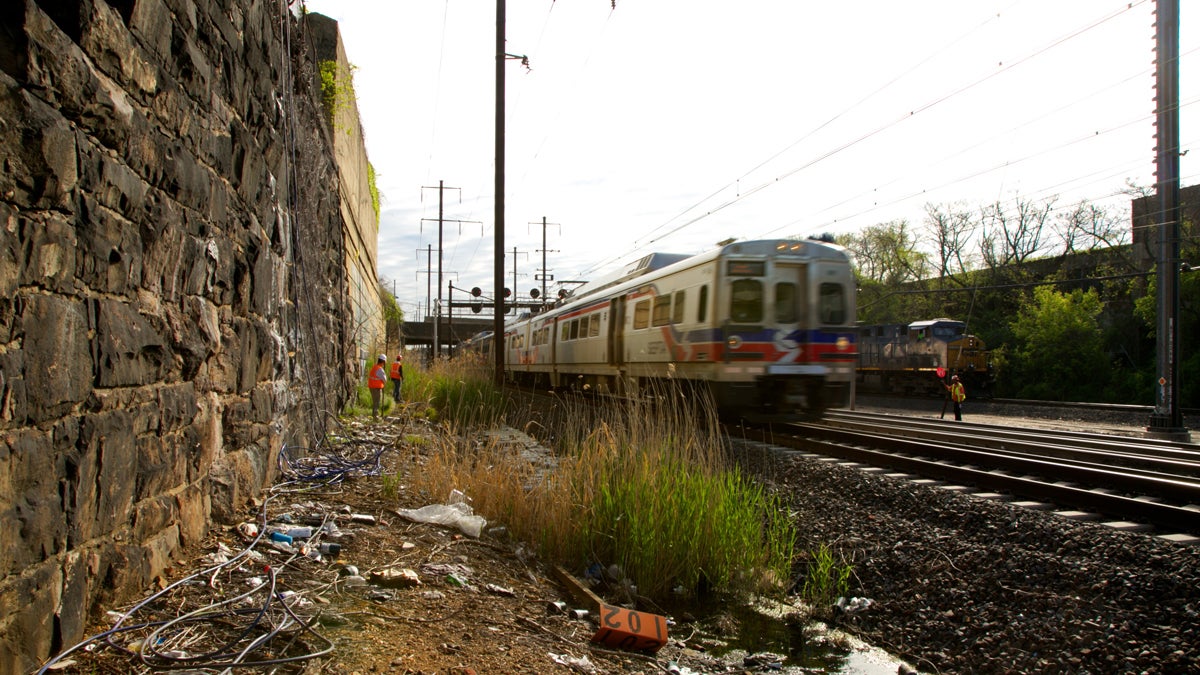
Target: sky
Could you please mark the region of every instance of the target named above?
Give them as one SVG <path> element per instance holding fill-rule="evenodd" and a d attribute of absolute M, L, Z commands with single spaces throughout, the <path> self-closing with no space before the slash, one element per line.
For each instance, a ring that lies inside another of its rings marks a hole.
<path fill-rule="evenodd" d="M 1085 201 L 1126 212 L 1129 187 L 1154 185 L 1154 0 L 858 0 L 616 0 L 507 0 L 506 54 L 505 75 L 505 280 L 523 298 L 540 286 L 594 278 L 650 252 L 701 253 L 723 240 L 842 234 L 902 219 L 920 231 L 927 203 L 978 209 L 987 203 L 1050 199 L 1060 209 Z M 496 3 L 479 0 L 305 0 L 306 7 L 337 20 L 349 59 L 368 153 L 381 195 L 378 270 L 411 321 L 423 317 L 438 294 L 439 188 L 442 184 L 441 268 L 443 301 L 449 285 L 492 293 L 494 256 Z M 1184 1 L 1180 19 L 1180 139 L 1183 152 L 1200 144 L 1200 21 Z M 1180 157 L 1181 184 L 1200 183 L 1199 150 Z"/>

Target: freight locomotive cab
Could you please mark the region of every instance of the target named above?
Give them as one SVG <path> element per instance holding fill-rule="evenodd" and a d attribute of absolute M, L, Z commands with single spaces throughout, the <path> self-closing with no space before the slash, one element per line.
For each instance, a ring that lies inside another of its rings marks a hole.
<path fill-rule="evenodd" d="M 814 412 L 847 403 L 855 365 L 854 298 L 849 259 L 844 250 L 833 244 L 808 240 L 770 240 L 732 243 L 696 256 L 652 253 L 606 277 L 580 287 L 558 305 L 534 317 L 509 323 L 505 330 L 506 373 L 512 379 L 542 386 L 580 390 L 604 395 L 639 396 L 669 387 L 703 388 L 710 391 L 722 413 L 747 417 Z"/>
<path fill-rule="evenodd" d="M 906 394 L 944 395 L 942 380 L 936 374 L 940 368 L 946 373 L 960 375 L 971 397 L 989 397 L 995 378 L 995 372 L 984 341 L 979 337 L 968 333 L 964 322 L 946 318 L 939 318 L 903 324 L 860 325 L 858 381 L 864 390 Z"/>

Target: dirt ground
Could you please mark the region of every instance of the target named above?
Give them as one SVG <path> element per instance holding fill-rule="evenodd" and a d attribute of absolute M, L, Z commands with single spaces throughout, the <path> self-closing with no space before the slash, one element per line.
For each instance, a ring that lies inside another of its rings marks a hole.
<path fill-rule="evenodd" d="M 418 522 L 400 516 L 398 510 L 429 506 L 405 489 L 405 476 L 397 473 L 401 452 L 383 451 L 381 476 L 355 476 L 333 485 L 295 484 L 245 508 L 243 525 L 217 528 L 200 549 L 183 557 L 153 592 L 162 593 L 122 621 L 124 627 L 170 620 L 268 582 L 273 571 L 276 595 L 263 592 L 227 606 L 240 608 L 236 618 L 227 613 L 163 633 L 179 637 L 151 636 L 161 656 L 148 659 L 159 668 L 151 668 L 129 652 L 146 639 L 150 628 L 119 633 L 111 638 L 117 649 L 92 642 L 54 664 L 58 672 L 121 673 L 192 667 L 187 672 L 219 672 L 224 658 L 260 633 L 265 622 L 257 609 L 267 597 L 285 597 L 299 620 L 308 621 L 312 630 L 290 629 L 240 659 L 265 663 L 253 672 L 452 674 L 487 673 L 685 673 L 746 672 L 760 661 L 765 670 L 777 659 L 765 655 L 730 666 L 705 654 L 714 633 L 737 631 L 732 616 L 719 616 L 708 626 L 671 616 L 668 644 L 655 654 L 611 647 L 591 641 L 598 629 L 595 615 L 579 616 L 585 601 L 525 546 L 508 539 L 503 523 L 488 523 L 477 538 L 457 527 Z M 437 433 L 427 425 L 394 418 L 376 423 L 352 425 L 346 432 L 366 447 L 397 447 L 419 435 Z M 280 519 L 314 527 L 320 536 L 288 545 L 250 538 L 255 523 L 279 524 Z M 304 554 L 300 544 L 341 546 L 337 556 Z M 111 608 L 93 633 L 107 630 L 129 607 Z M 269 624 L 282 625 L 289 621 L 276 602 Z M 320 533 L 322 522 L 336 524 L 336 531 Z M 234 559 L 213 572 L 211 566 L 230 558 Z M 300 658 L 292 664 L 273 661 L 284 658 Z M 577 582 L 585 571 L 569 570 Z M 602 583 L 594 592 L 605 595 Z"/>

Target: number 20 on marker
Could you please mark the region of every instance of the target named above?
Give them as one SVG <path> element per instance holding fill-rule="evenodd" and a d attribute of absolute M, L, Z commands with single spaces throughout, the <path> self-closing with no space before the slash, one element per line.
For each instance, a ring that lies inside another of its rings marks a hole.
<path fill-rule="evenodd" d="M 599 629 L 592 637 L 592 641 L 625 650 L 657 652 L 667 642 L 667 623 L 665 617 L 609 605 L 601 605 L 599 615 Z"/>

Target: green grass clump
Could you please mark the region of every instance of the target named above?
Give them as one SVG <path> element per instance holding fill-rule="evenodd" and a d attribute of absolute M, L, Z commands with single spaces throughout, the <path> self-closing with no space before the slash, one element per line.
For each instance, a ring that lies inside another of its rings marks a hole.
<path fill-rule="evenodd" d="M 640 595 L 658 600 L 713 591 L 766 591 L 780 589 L 792 563 L 795 529 L 779 500 L 734 467 L 717 431 L 717 419 L 710 407 L 686 405 L 667 396 L 613 407 L 598 413 L 589 409 L 568 410 L 548 429 L 565 444 L 547 467 L 545 457 L 532 457 L 520 443 L 447 438 L 444 446 L 426 455 L 411 487 L 437 500 L 456 488 L 467 494 L 476 510 L 491 521 L 504 523 L 513 537 L 536 544 L 543 557 L 578 570 L 597 561 L 606 567 L 615 563 L 636 586 Z M 468 388 L 458 399 L 460 405 L 469 405 L 483 394 Z"/>
<path fill-rule="evenodd" d="M 828 607 L 834 603 L 836 599 L 847 594 L 852 565 L 841 563 L 827 544 L 820 544 L 817 549 L 808 553 L 808 567 L 800 596 L 815 607 Z"/>

